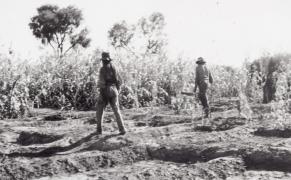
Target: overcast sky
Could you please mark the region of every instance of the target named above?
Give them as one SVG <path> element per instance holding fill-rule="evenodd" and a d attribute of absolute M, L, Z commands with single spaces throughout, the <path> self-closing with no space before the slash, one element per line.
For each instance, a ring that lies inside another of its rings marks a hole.
<path fill-rule="evenodd" d="M 169 50 L 172 57 L 183 54 L 182 55 L 193 59 L 202 56 L 211 64 L 222 64 L 238 66 L 247 58 L 253 59 L 258 57 L 267 52 L 274 53 L 291 52 L 291 0 L 94 0 L 25 0 L 1 0 L 0 15 L 1 28 L 0 29 L 0 48 L 4 49 L 11 46 L 15 51 L 25 57 L 35 56 L 42 52 L 39 48 L 40 42 L 33 37 L 28 25 L 30 18 L 36 14 L 36 8 L 44 4 L 54 4 L 64 7 L 70 5 L 75 5 L 83 11 L 84 19 L 84 24 L 89 28 L 92 41 L 91 48 L 99 47 L 104 49 L 108 49 L 107 33 L 110 27 L 115 23 L 124 20 L 130 23 L 134 23 L 142 16 L 146 17 L 155 12 L 160 12 L 164 14 L 167 23 L 165 31 L 169 39 Z"/>

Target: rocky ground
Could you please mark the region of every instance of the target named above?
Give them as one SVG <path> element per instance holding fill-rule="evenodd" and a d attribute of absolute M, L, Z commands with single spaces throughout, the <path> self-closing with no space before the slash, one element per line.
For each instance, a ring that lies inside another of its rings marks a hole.
<path fill-rule="evenodd" d="M 146 179 L 144 180 L 194 179 L 291 179 L 291 123 L 281 126 L 272 119 L 265 118 L 270 111 L 269 106 L 256 105 L 252 106 L 255 113 L 251 122 L 239 116 L 234 104 L 229 100 L 213 103 L 213 113 L 208 122 L 201 118 L 201 114 L 198 110 L 191 114 L 182 112 L 178 114 L 166 107 L 133 109 L 122 111 L 128 131 L 127 135 L 118 135 L 117 125 L 111 112 L 106 113 L 104 121 L 104 132 L 102 136 L 95 134 L 96 125 L 94 120 L 95 112 L 62 112 L 46 109 L 35 110 L 34 117 L 19 119 L 0 120 L 0 174 L 1 180 L 36 179 L 51 179 L 55 180 L 64 179 L 86 179 L 111 180 L 118 179 L 125 180 Z"/>

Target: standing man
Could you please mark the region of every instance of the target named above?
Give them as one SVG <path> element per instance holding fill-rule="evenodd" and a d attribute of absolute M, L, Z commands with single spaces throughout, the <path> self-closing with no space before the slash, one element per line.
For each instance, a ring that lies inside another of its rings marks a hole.
<path fill-rule="evenodd" d="M 97 102 L 97 109 L 96 113 L 97 123 L 97 134 L 102 134 L 102 128 L 103 114 L 104 110 L 108 103 L 110 104 L 115 115 L 118 126 L 120 133 L 120 135 L 124 135 L 126 132 L 124 126 L 123 121 L 119 107 L 119 105 L 118 96 L 121 84 L 121 80 L 115 67 L 112 65 L 110 55 L 108 52 L 102 52 L 102 58 L 101 56 L 102 65 L 104 65 L 100 68 L 99 75 L 99 80 L 98 84 L 99 90 L 99 96 Z"/>
<path fill-rule="evenodd" d="M 202 104 L 205 115 L 205 118 L 208 118 L 209 114 L 209 106 L 207 96 L 207 90 L 209 86 L 209 81 L 212 85 L 213 81 L 213 79 L 211 74 L 207 67 L 206 68 L 206 63 L 202 57 L 199 57 L 196 62 L 197 66 L 196 68 L 196 72 L 195 83 L 194 92 L 196 92 L 198 86 L 199 90 L 199 92 L 198 96 L 201 103 Z"/>

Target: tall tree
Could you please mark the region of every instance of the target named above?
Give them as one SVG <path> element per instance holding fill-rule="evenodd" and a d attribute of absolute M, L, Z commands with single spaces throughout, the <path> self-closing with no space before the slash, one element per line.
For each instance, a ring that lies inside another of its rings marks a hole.
<path fill-rule="evenodd" d="M 118 48 L 123 48 L 129 51 L 134 54 L 134 53 L 131 47 L 129 47 L 129 45 L 131 42 L 135 34 L 134 29 L 135 31 L 135 27 L 133 26 L 128 25 L 125 21 L 123 21 L 119 23 L 115 23 L 111 29 L 109 30 L 108 35 L 109 40 L 112 46 L 117 49 Z"/>
<path fill-rule="evenodd" d="M 167 44 L 164 32 L 163 32 L 165 25 L 165 19 L 162 13 L 157 12 L 152 14 L 147 18 L 141 18 L 139 21 L 138 26 L 141 32 L 144 37 L 145 45 L 145 54 L 157 54 L 161 53 L 162 50 L 165 44 L 166 45 Z"/>
<path fill-rule="evenodd" d="M 167 39 L 165 33 L 163 32 L 165 25 L 165 20 L 164 16 L 160 13 L 157 12 L 152 14 L 147 18 L 142 17 L 137 24 L 129 25 L 124 21 L 114 24 L 113 26 L 109 31 L 108 37 L 110 42 L 114 48 L 121 48 L 125 49 L 138 56 L 147 57 L 145 56 L 153 55 L 162 54 L 164 48 L 167 43 Z"/>
<path fill-rule="evenodd" d="M 46 45 L 50 45 L 54 50 L 60 57 L 66 55 L 70 50 L 79 46 L 85 48 L 89 46 L 91 39 L 87 37 L 88 31 L 86 28 L 80 29 L 81 22 L 83 21 L 82 11 L 78 9 L 73 6 L 69 6 L 64 8 L 60 8 L 54 5 L 43 5 L 37 9 L 37 15 L 33 16 L 29 24 L 30 30 L 31 28 L 33 34 L 36 38 L 41 40 L 42 44 Z"/>

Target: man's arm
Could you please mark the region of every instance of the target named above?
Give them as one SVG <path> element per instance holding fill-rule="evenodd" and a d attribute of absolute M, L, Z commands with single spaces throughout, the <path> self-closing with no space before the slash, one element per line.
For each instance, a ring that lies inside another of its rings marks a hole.
<path fill-rule="evenodd" d="M 198 91 L 197 90 L 198 82 L 198 72 L 196 67 L 195 80 L 194 92 Z"/>
<path fill-rule="evenodd" d="M 211 72 L 209 70 L 209 81 L 212 85 L 213 81 L 213 78 Z"/>
<path fill-rule="evenodd" d="M 122 84 L 122 80 L 120 75 L 117 71 L 116 74 L 117 81 L 116 84 L 117 82 L 117 87 L 118 91 L 119 91 Z"/>
<path fill-rule="evenodd" d="M 114 78 L 116 82 L 115 81 L 117 89 L 119 91 L 122 84 L 122 80 L 120 75 L 118 71 L 115 66 L 112 65 L 113 75 L 114 73 Z"/>
<path fill-rule="evenodd" d="M 98 88 L 104 88 L 106 84 L 105 81 L 104 74 L 102 68 L 101 68 L 99 72 L 99 77 L 97 85 Z"/>

